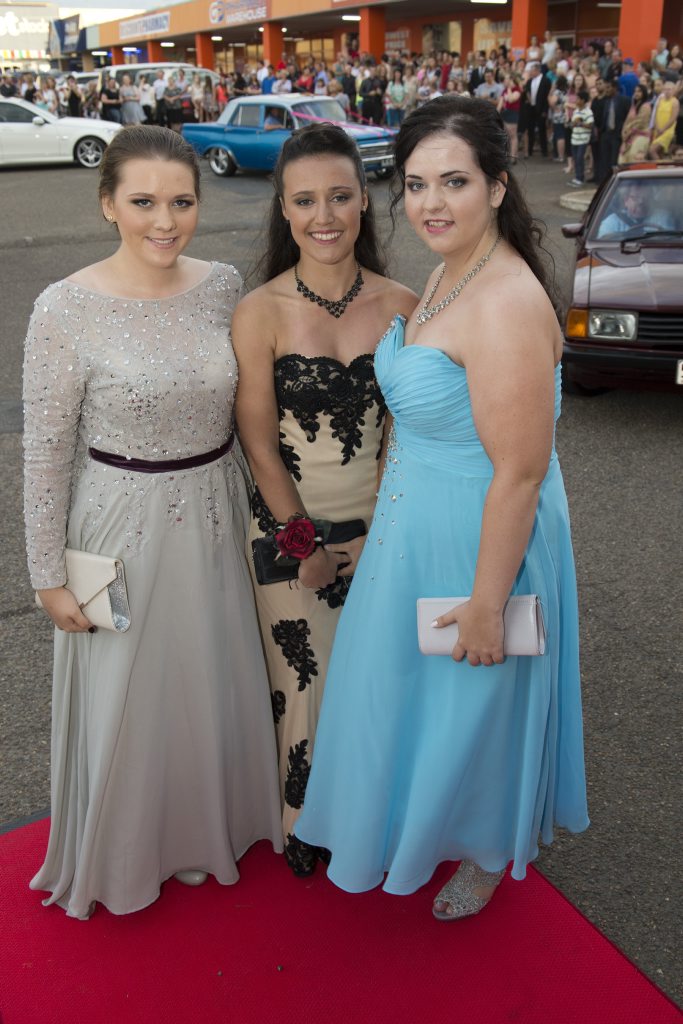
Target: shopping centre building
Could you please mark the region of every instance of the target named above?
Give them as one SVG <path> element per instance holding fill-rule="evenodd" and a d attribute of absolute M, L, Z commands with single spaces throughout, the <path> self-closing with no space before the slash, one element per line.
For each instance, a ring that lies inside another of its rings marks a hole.
<path fill-rule="evenodd" d="M 275 64 L 285 56 L 334 58 L 339 51 L 356 50 L 379 57 L 384 52 L 397 49 L 418 52 L 446 49 L 464 54 L 473 49 L 488 49 L 503 43 L 522 53 L 534 33 L 541 39 L 546 28 L 566 44 L 617 37 L 624 56 L 647 60 L 661 35 L 678 42 L 683 36 L 683 5 L 680 0 L 623 0 L 614 3 L 597 0 L 487 0 L 387 0 L 359 5 L 355 0 L 192 0 L 138 17 L 119 20 L 88 30 L 88 50 L 105 51 L 114 64 L 126 61 L 188 60 L 202 67 L 230 69 L 261 57 Z"/>
<path fill-rule="evenodd" d="M 174 3 L 137 17 L 129 17 L 79 31 L 71 32 L 68 22 L 51 22 L 61 28 L 63 66 L 75 66 L 74 58 L 86 69 L 100 64 L 154 61 L 187 61 L 201 67 L 231 70 L 262 58 L 275 64 L 284 56 L 302 61 L 310 57 L 332 59 L 341 51 L 372 54 L 376 58 L 388 51 L 400 50 L 421 53 L 437 50 L 457 51 L 464 55 L 475 49 L 487 50 L 504 43 L 521 56 L 534 33 L 540 39 L 547 28 L 566 46 L 617 37 L 624 56 L 647 60 L 661 35 L 676 43 L 683 39 L 683 3 L 679 0 L 455 0 L 374 0 L 360 4 L 355 0 L 190 0 L 184 3 Z M 0 44 L 4 60 L 16 63 L 49 55 L 45 52 L 27 48 L 33 45 L 24 33 L 32 27 L 38 32 L 56 12 L 51 4 L 17 3 L 15 13 L 4 0 L 0 7 Z M 78 40 L 78 54 L 69 45 L 68 37 Z"/>

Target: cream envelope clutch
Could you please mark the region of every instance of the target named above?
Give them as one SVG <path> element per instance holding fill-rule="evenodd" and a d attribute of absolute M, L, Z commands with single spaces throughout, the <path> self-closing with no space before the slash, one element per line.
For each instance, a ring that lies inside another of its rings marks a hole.
<path fill-rule="evenodd" d="M 541 656 L 545 651 L 545 629 L 540 599 L 535 595 L 520 595 L 509 598 L 504 610 L 504 655 Z M 417 619 L 419 650 L 426 655 L 451 655 L 459 634 L 457 622 L 439 629 L 431 626 L 432 621 L 455 607 L 468 601 L 469 597 L 447 597 L 443 598 L 421 598 L 417 600 Z"/>
<path fill-rule="evenodd" d="M 131 620 L 123 563 L 120 559 L 67 548 L 65 553 L 67 580 L 65 586 L 76 598 L 84 614 L 94 626 L 119 632 L 124 632 L 130 628 Z M 36 603 L 42 607 L 39 595 L 36 592 Z"/>

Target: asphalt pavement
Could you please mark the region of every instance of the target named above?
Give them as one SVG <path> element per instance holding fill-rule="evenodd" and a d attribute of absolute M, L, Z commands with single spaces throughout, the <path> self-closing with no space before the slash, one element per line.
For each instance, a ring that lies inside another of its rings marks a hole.
<path fill-rule="evenodd" d="M 680 894 L 680 748 L 682 563 L 680 537 L 683 393 L 679 394 L 612 392 L 591 399 L 565 395 L 556 439 L 569 497 L 579 582 L 587 769 L 592 827 L 580 837 L 563 834 L 539 856 L 538 868 L 663 990 L 680 1001 L 683 992 L 676 893 Z M 0 462 L 3 484 L 0 490 L 0 542 L 3 558 L 0 579 L 1 692 L 0 709 L 0 823 L 8 825 L 45 811 L 49 804 L 49 742 L 51 631 L 43 614 L 35 609 L 25 565 L 21 511 L 21 347 L 34 300 L 45 286 L 110 253 L 116 241 L 97 209 L 97 173 L 67 167 L 0 171 Z M 232 262 L 244 274 L 254 262 L 271 187 L 266 177 L 254 174 L 218 180 L 205 168 L 201 226 L 189 252 L 197 257 Z M 577 217 L 558 205 L 567 183 L 558 165 L 536 158 L 518 168 L 535 214 L 545 221 L 560 292 L 566 300 L 574 245 L 561 237 L 559 224 Z M 400 222 L 391 244 L 393 277 L 420 291 L 436 261 Z M 373 183 L 370 190 L 387 232 L 387 184 Z"/>

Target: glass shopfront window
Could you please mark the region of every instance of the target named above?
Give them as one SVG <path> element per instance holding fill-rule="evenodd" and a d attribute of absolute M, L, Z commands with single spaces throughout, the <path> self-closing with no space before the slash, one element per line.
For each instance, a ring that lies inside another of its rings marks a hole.
<path fill-rule="evenodd" d="M 308 59 L 319 60 L 333 61 L 335 57 L 334 44 L 333 38 L 318 38 L 301 40 L 296 42 L 296 56 L 299 63 L 305 63 Z"/>
<path fill-rule="evenodd" d="M 423 52 L 428 54 L 432 51 L 440 51 L 461 52 L 461 41 L 462 35 L 460 22 L 455 21 L 423 25 L 422 37 L 423 41 Z"/>
<path fill-rule="evenodd" d="M 247 65 L 255 67 L 257 60 L 262 59 L 263 47 L 259 42 L 254 44 L 225 44 L 221 47 L 216 47 L 214 51 L 214 66 L 226 73 L 233 73 L 244 70 Z"/>

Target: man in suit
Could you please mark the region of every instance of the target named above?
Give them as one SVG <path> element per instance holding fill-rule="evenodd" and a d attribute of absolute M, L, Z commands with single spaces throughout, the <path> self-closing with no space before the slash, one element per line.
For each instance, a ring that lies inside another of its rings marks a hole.
<path fill-rule="evenodd" d="M 530 76 L 524 87 L 527 107 L 528 155 L 532 156 L 535 135 L 538 130 L 541 153 L 543 157 L 547 157 L 548 153 L 547 144 L 547 130 L 548 98 L 550 90 L 550 81 L 542 72 L 540 63 L 534 63 L 528 66 Z"/>
<path fill-rule="evenodd" d="M 599 183 L 611 173 L 612 168 L 617 162 L 621 139 L 621 133 L 623 125 L 630 108 L 630 103 L 627 97 L 618 93 L 618 85 L 616 80 L 608 80 L 605 84 L 605 98 L 600 110 L 600 121 L 597 125 L 599 133 L 599 152 L 600 164 L 595 176 Z"/>
<path fill-rule="evenodd" d="M 468 81 L 468 88 L 471 96 L 475 95 L 478 86 L 484 83 L 485 79 L 486 65 L 487 60 L 485 51 L 479 50 L 476 55 L 476 64 L 470 73 Z"/>

